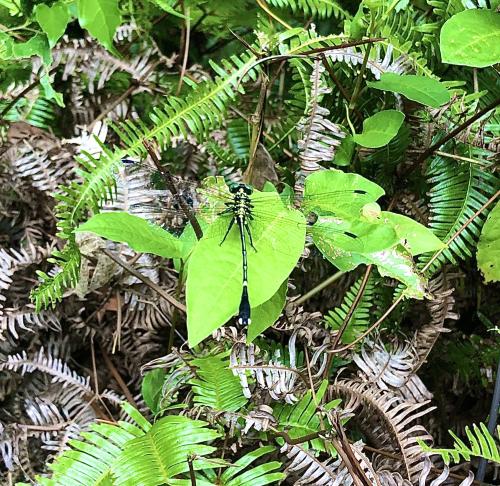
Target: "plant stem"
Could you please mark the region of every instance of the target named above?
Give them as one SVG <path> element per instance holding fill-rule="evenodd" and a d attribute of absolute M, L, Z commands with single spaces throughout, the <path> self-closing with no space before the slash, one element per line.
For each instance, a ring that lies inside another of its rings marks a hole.
<path fill-rule="evenodd" d="M 37 86 L 40 81 L 41 77 L 37 77 L 34 81 L 19 93 L 0 113 L 0 120 L 4 121 L 3 120 L 5 116 L 17 103 L 20 99 Z M 54 68 L 48 72 L 48 76 L 56 72 L 57 68 Z"/>
<path fill-rule="evenodd" d="M 345 272 L 339 271 L 327 279 L 322 282 L 318 285 L 296 300 L 291 303 L 295 306 L 297 306 L 302 304 L 306 301 L 340 278 Z"/>

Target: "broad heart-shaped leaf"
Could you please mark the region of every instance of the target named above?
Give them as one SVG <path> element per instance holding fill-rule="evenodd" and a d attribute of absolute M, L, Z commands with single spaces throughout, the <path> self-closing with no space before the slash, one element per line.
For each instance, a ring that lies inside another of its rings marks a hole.
<path fill-rule="evenodd" d="M 470 9 L 458 13 L 445 22 L 440 32 L 440 49 L 443 63 L 462 65 L 474 67 L 486 67 L 500 62 L 500 13 L 491 10 L 479 9 Z"/>
<path fill-rule="evenodd" d="M 445 244 L 439 240 L 431 230 L 414 220 L 404 215 L 383 211 L 381 215 L 382 220 L 392 226 L 398 236 L 400 242 L 409 252 L 413 256 L 432 251 L 436 251 L 445 247 Z"/>
<path fill-rule="evenodd" d="M 495 207 L 490 213 L 482 229 L 477 248 L 477 260 L 478 266 L 484 276 L 485 282 L 491 282 L 500 281 L 500 203 L 497 203 Z"/>
<path fill-rule="evenodd" d="M 400 245 L 380 251 L 371 253 L 358 253 L 339 249 L 332 245 L 326 239 L 321 239 L 314 242 L 324 256 L 334 265 L 342 271 L 346 272 L 352 270 L 361 264 L 372 264 L 376 265 L 379 272 L 382 276 L 387 276 L 395 279 L 406 285 L 405 296 L 418 299 L 422 299 L 426 294 L 427 281 L 418 271 L 409 253 Z"/>
<path fill-rule="evenodd" d="M 183 250 L 182 245 L 178 239 L 169 232 L 154 224 L 144 219 L 126 212 L 107 212 L 97 214 L 92 217 L 86 222 L 79 226 L 75 231 L 80 232 L 91 232 L 113 241 L 126 243 L 133 249 L 139 252 L 146 253 L 151 253 L 166 258 L 178 258 L 183 256 Z"/>
<path fill-rule="evenodd" d="M 115 52 L 113 45 L 113 37 L 117 28 L 121 22 L 121 17 L 118 4 L 118 0 L 77 0 L 78 15 L 78 19 L 81 27 L 85 29 L 105 47 L 110 51 Z"/>
<path fill-rule="evenodd" d="M 247 336 L 247 343 L 251 342 L 273 324 L 278 318 L 285 304 L 288 285 L 288 280 L 285 280 L 276 293 L 268 300 L 262 304 L 256 307 L 251 309 L 251 322 L 248 327 Z"/>
<path fill-rule="evenodd" d="M 195 346 L 238 312 L 242 289 L 242 256 L 239 232 L 235 224 L 222 246 L 220 236 L 228 226 L 231 218 L 221 216 L 207 230 L 192 252 L 189 263 L 186 290 L 188 332 L 189 346 Z M 256 251 L 247 243 L 248 267 L 248 290 L 250 303 L 253 308 L 262 304 L 271 298 L 289 275 L 297 262 L 304 248 L 306 224 L 304 216 L 298 211 L 285 207 L 277 193 L 255 191 L 259 197 L 259 202 L 266 198 L 266 217 L 257 217 L 250 223 L 253 241 Z M 287 220 L 286 227 L 282 221 Z"/>
<path fill-rule="evenodd" d="M 304 200 L 301 208 L 303 212 L 309 212 L 313 211 L 321 213 L 324 212 L 335 213 L 340 210 L 345 214 L 351 214 L 355 216 L 359 216 L 361 208 L 368 203 L 373 202 L 386 193 L 381 187 L 365 178 L 355 173 L 345 173 L 340 170 L 324 170 L 315 172 L 305 179 L 304 196 Z"/>
<path fill-rule="evenodd" d="M 67 4 L 60 2 L 55 3 L 51 6 L 44 4 L 38 4 L 35 9 L 35 17 L 37 21 L 47 35 L 50 47 L 54 47 L 58 40 L 64 33 L 67 25 L 70 19 L 70 15 Z"/>
<path fill-rule="evenodd" d="M 402 112 L 395 110 L 386 110 L 377 113 L 363 121 L 363 132 L 360 134 L 356 134 L 352 137 L 356 143 L 364 147 L 371 148 L 378 148 L 387 145 L 397 134 L 404 120 L 405 116 Z"/>
<path fill-rule="evenodd" d="M 424 105 L 436 108 L 450 101 L 450 94 L 446 87 L 437 80 L 429 77 L 414 75 L 400 75 L 388 72 L 382 74 L 379 81 L 371 82 L 367 82 L 368 86 L 376 89 L 398 93 L 402 94 L 407 98 L 418 102 Z"/>

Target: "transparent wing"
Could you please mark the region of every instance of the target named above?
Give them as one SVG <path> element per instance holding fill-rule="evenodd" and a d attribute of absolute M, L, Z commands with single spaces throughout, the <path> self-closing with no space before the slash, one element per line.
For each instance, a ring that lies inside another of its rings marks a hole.
<path fill-rule="evenodd" d="M 325 191 L 303 196 L 293 196 L 289 193 L 279 194 L 273 191 L 267 192 L 255 191 L 250 197 L 253 206 L 246 231 L 246 236 L 269 228 L 286 238 L 286 233 L 300 225 L 306 225 L 308 230 L 312 234 L 326 233 L 328 238 L 338 247 L 348 251 L 365 252 L 368 247 L 365 228 L 356 227 L 335 213 L 336 207 L 345 210 L 346 204 L 351 211 L 358 211 L 365 203 L 373 200 L 373 196 L 370 192 L 371 187 L 365 184 L 372 184 L 364 178 L 364 188 L 356 174 L 348 175 L 347 185 L 343 174 L 343 184 L 346 188 Z M 201 183 L 174 177 L 174 181 L 177 190 L 182 196 L 199 222 L 205 227 L 221 219 L 227 223 L 216 225 L 217 230 L 213 229 L 209 232 L 211 238 L 223 239 L 231 223 L 232 214 L 221 214 L 234 199 L 222 177 L 209 177 Z M 156 191 L 159 203 L 161 216 L 155 220 L 174 233 L 179 234 L 188 222 L 187 214 L 181 209 L 177 198 L 168 191 L 155 189 L 163 180 L 157 169 L 137 164 L 131 164 L 131 171 L 137 168 L 150 174 L 151 189 Z M 304 222 L 298 224 L 295 211 L 290 208 L 299 207 L 306 213 L 327 211 L 331 218 L 317 222 L 309 226 Z M 228 236 L 230 240 L 234 235 L 239 239 L 238 227 L 234 224 Z M 144 205 L 131 206 L 131 211 L 144 212 Z"/>

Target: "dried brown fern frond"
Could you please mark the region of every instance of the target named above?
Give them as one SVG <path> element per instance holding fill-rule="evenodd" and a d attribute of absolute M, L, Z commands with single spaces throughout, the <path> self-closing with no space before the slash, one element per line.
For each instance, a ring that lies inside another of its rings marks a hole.
<path fill-rule="evenodd" d="M 411 482 L 415 482 L 422 468 L 422 452 L 417 440 L 428 441 L 433 440 L 424 427 L 415 423 L 417 419 L 433 410 L 436 407 L 428 407 L 428 401 L 417 403 L 411 403 L 392 393 L 381 390 L 370 384 L 352 380 L 338 380 L 332 387 L 333 394 L 341 397 L 355 407 L 356 419 L 370 442 L 379 449 L 396 453 L 401 456 L 401 461 L 389 458 L 385 459 L 388 470 L 402 473 L 403 477 Z"/>
<path fill-rule="evenodd" d="M 6 338 L 6 332 L 15 340 L 19 339 L 19 331 L 33 332 L 37 329 L 44 329 L 61 330 L 61 325 L 56 314 L 50 310 L 40 313 L 36 313 L 34 307 L 30 302 L 25 290 L 26 282 L 34 278 L 35 267 L 46 258 L 50 251 L 48 247 L 43 248 L 32 245 L 25 249 L 8 251 L 0 248 L 0 341 Z"/>
<path fill-rule="evenodd" d="M 300 164 L 300 173 L 296 180 L 295 191 L 302 191 L 303 179 L 312 173 L 322 168 L 320 162 L 331 162 L 337 149 L 345 135 L 338 125 L 330 121 L 328 118 L 330 114 L 329 110 L 320 106 L 323 96 L 331 92 L 324 81 L 323 76 L 325 69 L 320 60 L 316 59 L 310 80 L 311 88 L 310 98 L 307 109 L 307 115 L 297 124 L 297 130 L 300 134 L 300 138 L 298 142 Z"/>
<path fill-rule="evenodd" d="M 420 328 L 415 334 L 412 342 L 418 354 L 418 361 L 414 369 L 414 373 L 425 363 L 429 354 L 433 348 L 441 333 L 450 331 L 444 327 L 445 320 L 457 320 L 459 316 L 453 311 L 455 300 L 453 296 L 454 289 L 450 288 L 444 273 L 440 273 L 433 279 L 429 283 L 429 289 L 433 298 L 427 302 L 427 307 L 431 318 L 429 322 Z"/>
<path fill-rule="evenodd" d="M 311 486 L 315 485 L 334 486 L 343 486 L 360 485 L 367 486 L 366 480 L 362 482 L 358 477 L 354 479 L 349 469 L 345 464 L 343 460 L 339 458 L 336 459 L 332 458 L 324 460 L 319 459 L 312 449 L 308 449 L 299 444 L 295 445 L 285 444 L 281 450 L 291 461 L 286 470 L 294 479 L 293 485 L 298 486 Z M 363 444 L 360 442 L 350 445 L 353 454 L 370 485 L 382 486 L 369 460 L 362 452 Z"/>

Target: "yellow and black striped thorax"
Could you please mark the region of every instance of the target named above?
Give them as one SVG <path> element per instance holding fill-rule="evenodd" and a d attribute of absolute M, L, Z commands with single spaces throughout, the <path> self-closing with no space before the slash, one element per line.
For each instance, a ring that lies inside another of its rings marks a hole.
<path fill-rule="evenodd" d="M 241 221 L 245 221 L 245 219 L 252 219 L 252 209 L 253 207 L 250 196 L 253 192 L 253 188 L 251 186 L 241 183 L 236 183 L 229 186 L 229 190 L 233 196 L 233 201 L 228 205 L 231 209 L 236 219 Z"/>

